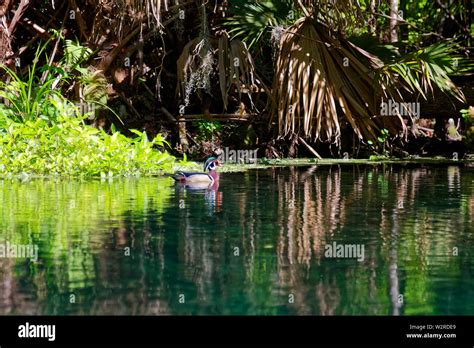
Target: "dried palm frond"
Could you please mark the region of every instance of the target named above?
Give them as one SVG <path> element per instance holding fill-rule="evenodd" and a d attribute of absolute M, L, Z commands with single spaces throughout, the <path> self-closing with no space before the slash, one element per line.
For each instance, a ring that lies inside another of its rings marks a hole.
<path fill-rule="evenodd" d="M 85 4 L 80 4 L 75 0 L 68 0 L 71 7 L 78 10 L 77 19 L 82 32 L 89 40 L 100 46 L 107 39 L 103 33 L 108 33 L 112 34 L 120 40 L 124 39 L 130 31 L 137 27 L 141 28 L 143 24 L 147 24 L 147 30 L 156 31 L 161 30 L 163 13 L 168 10 L 169 0 L 90 0 Z M 90 21 L 91 15 L 87 12 L 93 9 L 93 20 Z"/>
<path fill-rule="evenodd" d="M 251 100 L 251 93 L 258 90 L 264 85 L 256 78 L 255 65 L 252 58 L 245 44 L 238 40 L 229 40 L 228 36 L 224 33 L 218 40 L 219 57 L 218 64 L 218 72 L 219 76 L 221 93 L 225 110 L 227 107 L 228 101 L 228 95 L 234 85 L 240 98 L 243 91 L 248 94 Z"/>
<path fill-rule="evenodd" d="M 196 38 L 190 41 L 184 48 L 177 62 L 177 73 L 178 81 L 177 92 L 183 99 L 188 101 L 190 93 L 200 90 L 205 90 L 209 93 L 210 84 L 212 75 L 217 72 L 219 85 L 224 108 L 225 110 L 228 105 L 228 95 L 236 91 L 240 98 L 242 93 L 246 93 L 252 101 L 251 93 L 262 88 L 266 88 L 263 84 L 257 77 L 253 60 L 245 44 L 238 40 L 229 40 L 228 35 L 224 33 L 219 37 L 209 37 L 207 45 L 202 38 Z M 217 60 L 213 59 L 217 54 Z"/>
<path fill-rule="evenodd" d="M 393 117 L 377 117 L 380 113 L 380 98 L 391 98 L 398 101 L 402 98 L 388 85 L 381 84 L 375 77 L 374 70 L 384 65 L 379 59 L 345 40 L 336 38 L 326 26 L 307 16 L 299 20 L 285 31 L 281 38 L 280 46 L 273 85 L 273 99 L 277 102 L 273 104 L 272 121 L 277 117 L 279 135 L 284 137 L 296 134 L 313 140 L 338 142 L 340 137 L 340 121 L 337 115 L 342 113 L 360 138 L 375 141 L 380 128 L 386 128 L 393 134 L 407 131 L 402 118 L 398 114 Z"/>

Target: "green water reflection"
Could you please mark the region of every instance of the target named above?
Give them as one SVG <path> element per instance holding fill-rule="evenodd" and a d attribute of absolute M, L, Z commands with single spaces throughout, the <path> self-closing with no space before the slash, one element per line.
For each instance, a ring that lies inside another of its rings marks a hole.
<path fill-rule="evenodd" d="M 474 173 L 473 168 L 421 166 L 408 167 L 392 166 L 324 166 L 308 168 L 277 168 L 222 175 L 218 191 L 195 191 L 177 187 L 167 178 L 128 179 L 108 181 L 68 181 L 34 180 L 29 182 L 0 181 L 0 244 L 35 245 L 39 247 L 38 261 L 18 258 L 0 258 L 0 314 L 211 314 L 276 315 L 280 314 L 353 315 L 403 315 L 474 314 L 474 232 L 472 225 L 474 214 Z M 353 258 L 329 258 L 325 256 L 325 245 L 335 243 L 364 245 L 364 260 L 360 262 Z"/>

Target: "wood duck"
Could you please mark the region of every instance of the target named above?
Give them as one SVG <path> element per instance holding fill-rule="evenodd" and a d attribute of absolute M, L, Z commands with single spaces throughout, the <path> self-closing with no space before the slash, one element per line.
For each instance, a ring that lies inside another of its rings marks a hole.
<path fill-rule="evenodd" d="M 220 175 L 216 172 L 216 168 L 221 165 L 217 158 L 213 157 L 209 157 L 206 161 L 204 165 L 204 173 L 194 172 L 178 172 L 173 175 L 168 175 L 178 182 L 184 184 L 194 186 L 206 186 L 206 187 L 218 184 L 219 176 Z"/>

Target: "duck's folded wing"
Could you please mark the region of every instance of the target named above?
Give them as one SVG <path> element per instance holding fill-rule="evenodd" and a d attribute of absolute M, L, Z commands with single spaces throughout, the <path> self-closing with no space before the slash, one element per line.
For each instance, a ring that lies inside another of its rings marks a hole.
<path fill-rule="evenodd" d="M 185 172 L 179 172 L 176 174 L 181 175 L 181 180 L 183 180 L 187 183 L 196 182 L 205 182 L 210 183 L 208 182 L 213 182 L 214 180 L 209 174 L 205 173 L 199 173 L 191 172 L 193 173 Z"/>
<path fill-rule="evenodd" d="M 183 177 L 189 178 L 193 176 L 208 176 L 208 174 L 207 173 L 189 172 L 181 172 L 181 171 L 174 174 Z"/>
<path fill-rule="evenodd" d="M 179 171 L 181 172 L 177 172 L 174 174 L 169 174 L 165 175 L 171 177 L 177 181 L 187 181 L 185 182 L 192 181 L 213 181 L 213 179 L 210 175 L 206 173 L 189 172 L 185 172 Z"/>

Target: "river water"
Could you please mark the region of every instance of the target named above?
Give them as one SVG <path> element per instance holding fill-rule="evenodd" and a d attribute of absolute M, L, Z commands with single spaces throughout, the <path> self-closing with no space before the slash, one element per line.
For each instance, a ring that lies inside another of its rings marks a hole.
<path fill-rule="evenodd" d="M 198 190 L 177 186 L 168 178 L 115 179 L 110 181 L 32 180 L 27 182 L 0 180 L 0 315 L 60 314 L 103 315 L 376 315 L 474 315 L 474 169 L 455 166 L 386 166 L 333 166 L 274 168 L 222 174 L 218 187 L 211 190 Z M 20 255 L 29 245 L 37 254 Z"/>

